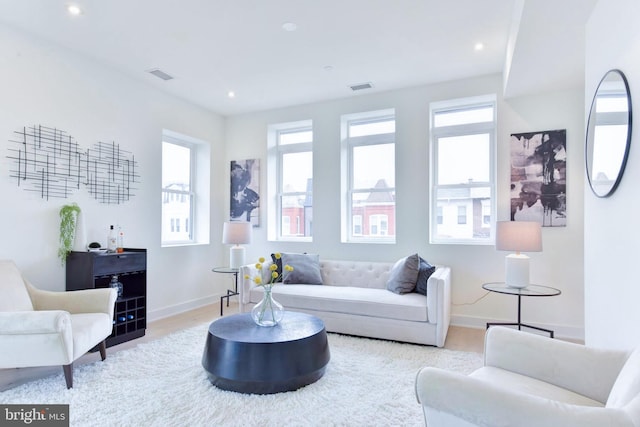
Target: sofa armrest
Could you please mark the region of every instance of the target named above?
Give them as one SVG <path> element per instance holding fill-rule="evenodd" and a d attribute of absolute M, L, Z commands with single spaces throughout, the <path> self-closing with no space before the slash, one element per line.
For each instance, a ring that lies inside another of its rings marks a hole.
<path fill-rule="evenodd" d="M 451 272 L 449 267 L 442 266 L 438 266 L 427 282 L 427 310 L 428 322 L 436 325 L 436 345 L 440 347 L 444 346 L 445 341 L 450 321 L 451 299 Z"/>
<path fill-rule="evenodd" d="M 11 368 L 33 366 L 64 365 L 70 363 L 73 359 L 73 339 L 71 315 L 67 311 L 55 310 L 35 311 L 0 312 L 0 346 L 3 350 L 0 354 L 0 368 Z"/>
<path fill-rule="evenodd" d="M 59 333 L 66 330 L 71 330 L 71 318 L 69 312 L 58 310 L 49 310 L 47 311 L 28 311 L 6 312 L 0 312 L 0 335 L 23 335 L 50 334 Z"/>
<path fill-rule="evenodd" d="M 607 401 L 608 396 L 618 375 L 629 355 L 628 351 L 598 349 L 503 327 L 492 327 L 486 332 L 485 347 L 485 366 L 492 366 L 541 380 L 572 391 L 603 403 Z"/>
<path fill-rule="evenodd" d="M 63 310 L 72 314 L 85 313 L 104 313 L 113 318 L 115 300 L 117 299 L 117 290 L 110 288 L 91 289 L 63 292 L 47 291 L 41 290 L 36 288 L 28 282 L 26 282 L 27 288 L 31 297 L 33 304 L 35 310 Z"/>
<path fill-rule="evenodd" d="M 427 426 L 437 426 L 429 422 L 430 415 L 446 414 L 465 421 L 464 425 L 495 426 L 508 426 L 531 427 L 547 426 L 580 427 L 616 426 L 623 427 L 635 425 L 625 410 L 600 407 L 590 407 L 567 404 L 531 395 L 524 394 L 501 388 L 478 379 L 435 368 L 427 367 L 419 371 L 415 383 L 417 400 L 423 405 Z"/>

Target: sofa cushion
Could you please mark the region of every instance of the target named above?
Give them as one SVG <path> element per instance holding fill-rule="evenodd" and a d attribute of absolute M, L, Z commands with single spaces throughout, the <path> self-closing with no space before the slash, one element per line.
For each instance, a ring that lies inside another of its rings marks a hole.
<path fill-rule="evenodd" d="M 426 296 L 427 292 L 427 283 L 429 278 L 435 271 L 436 267 L 431 265 L 421 257 L 419 259 L 419 269 L 418 276 L 415 289 L 414 291 L 421 294 Z"/>
<path fill-rule="evenodd" d="M 495 367 L 485 366 L 473 372 L 470 376 L 494 385 L 503 389 L 509 390 L 515 393 L 522 393 L 548 399 L 551 401 L 563 402 L 569 404 L 582 406 L 603 407 L 602 403 L 566 389 L 554 385 L 534 378 Z"/>
<path fill-rule="evenodd" d="M 402 294 L 412 292 L 415 288 L 418 277 L 418 275 L 420 260 L 418 254 L 413 254 L 397 261 L 392 268 L 390 272 L 387 284 L 387 289 L 392 292 L 398 294 Z"/>
<path fill-rule="evenodd" d="M 283 283 L 288 284 L 292 283 L 299 284 L 322 285 L 322 280 L 319 262 L 319 255 L 315 254 L 291 254 L 285 253 L 281 256 L 282 265 L 290 265 L 294 269 L 291 271 L 283 270 Z"/>
<path fill-rule="evenodd" d="M 606 408 L 620 408 L 625 406 L 633 399 L 640 394 L 640 347 L 632 352 L 619 374 L 612 388 L 606 403 Z"/>
<path fill-rule="evenodd" d="M 428 320 L 426 298 L 420 294 L 412 293 L 401 295 L 392 293 L 385 289 L 322 285 L 318 286 L 311 286 L 303 284 L 292 284 L 280 286 L 273 286 L 272 291 L 274 299 L 283 305 L 286 310 L 294 310 L 298 309 L 339 313 L 413 321 L 424 322 Z M 251 288 L 250 295 L 250 302 L 257 303 L 262 299 L 263 292 L 261 287 Z"/>
<path fill-rule="evenodd" d="M 283 274 L 282 261 L 281 257 L 279 258 L 276 257 L 275 253 L 271 254 L 272 263 L 277 265 L 275 266 L 277 266 L 276 272 L 279 273 L 277 279 L 273 281 L 275 282 L 282 282 Z"/>

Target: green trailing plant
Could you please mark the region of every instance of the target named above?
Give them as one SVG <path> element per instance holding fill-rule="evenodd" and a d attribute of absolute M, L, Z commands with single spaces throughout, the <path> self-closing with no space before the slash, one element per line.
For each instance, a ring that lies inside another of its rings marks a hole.
<path fill-rule="evenodd" d="M 75 203 L 61 206 L 59 214 L 60 218 L 60 231 L 59 242 L 60 246 L 58 252 L 58 256 L 63 264 L 66 260 L 68 254 L 72 251 L 76 229 L 77 219 L 80 212 L 80 207 Z"/>

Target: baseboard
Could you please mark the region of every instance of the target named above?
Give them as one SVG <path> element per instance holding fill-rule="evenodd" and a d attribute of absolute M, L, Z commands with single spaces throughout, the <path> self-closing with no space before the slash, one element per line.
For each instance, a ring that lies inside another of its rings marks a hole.
<path fill-rule="evenodd" d="M 576 327 L 572 326 L 543 323 L 527 322 L 534 326 L 546 329 L 553 330 L 556 338 L 561 338 L 571 341 L 583 343 L 584 341 L 584 328 Z M 451 315 L 450 325 L 478 329 L 486 329 L 486 323 L 501 322 L 511 322 L 514 320 L 500 319 L 492 319 L 461 315 Z"/>
<path fill-rule="evenodd" d="M 208 305 L 219 303 L 221 294 L 214 295 L 189 301 L 170 306 L 164 307 L 164 308 L 147 312 L 147 318 L 149 322 L 151 322 L 192 310 Z"/>

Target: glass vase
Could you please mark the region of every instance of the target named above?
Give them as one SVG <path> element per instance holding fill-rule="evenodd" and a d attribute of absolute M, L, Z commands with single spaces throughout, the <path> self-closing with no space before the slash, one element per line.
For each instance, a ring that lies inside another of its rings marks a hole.
<path fill-rule="evenodd" d="M 269 286 L 264 286 L 264 292 L 263 299 L 255 306 L 253 308 L 251 312 L 252 318 L 257 325 L 267 327 L 275 326 L 282 320 L 284 313 L 284 309 L 282 305 L 273 299 L 271 287 Z"/>

